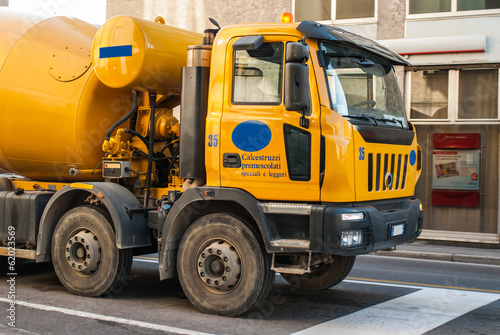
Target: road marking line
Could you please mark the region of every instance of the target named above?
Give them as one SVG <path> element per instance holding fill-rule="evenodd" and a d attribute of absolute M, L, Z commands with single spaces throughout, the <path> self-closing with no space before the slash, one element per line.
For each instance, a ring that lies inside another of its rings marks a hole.
<path fill-rule="evenodd" d="M 422 290 L 378 304 L 344 316 L 303 330 L 293 334 L 297 335 L 336 334 L 347 333 L 357 335 L 365 334 L 378 335 L 385 335 L 393 333 L 397 330 L 398 334 L 422 334 L 456 318 L 471 311 L 500 299 L 499 294 L 474 292 L 433 288 L 423 288 Z"/>
<path fill-rule="evenodd" d="M 85 318 L 130 325 L 130 326 L 134 326 L 178 334 L 195 335 L 209 335 L 208 333 L 198 332 L 180 328 L 157 324 L 109 316 L 86 312 L 64 308 L 27 302 L 23 301 L 15 301 L 16 305 L 32 308 L 45 311 L 53 312 Z M 10 303 L 11 300 L 0 297 L 0 302 Z"/>
<path fill-rule="evenodd" d="M 420 289 L 424 287 L 437 288 L 449 289 L 462 290 L 476 292 L 495 293 L 500 294 L 500 290 L 494 290 L 474 288 L 460 287 L 441 285 L 430 284 L 418 283 L 407 282 L 386 280 L 377 279 L 373 279 L 353 277 L 346 277 L 348 278 L 342 282 L 360 283 L 380 285 L 389 284 L 397 284 L 395 285 L 385 285 L 388 286 L 400 286 L 416 288 Z"/>
<path fill-rule="evenodd" d="M 157 262 L 158 262 L 158 258 L 153 257 L 139 256 L 134 256 L 134 259 L 138 259 L 153 260 Z"/>
<path fill-rule="evenodd" d="M 136 261 L 150 263 L 158 263 L 158 261 L 157 260 L 153 260 L 145 258 L 134 258 L 134 261 Z"/>

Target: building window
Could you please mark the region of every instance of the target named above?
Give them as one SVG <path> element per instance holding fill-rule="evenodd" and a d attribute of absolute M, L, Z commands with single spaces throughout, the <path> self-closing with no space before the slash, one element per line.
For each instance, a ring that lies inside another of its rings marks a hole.
<path fill-rule="evenodd" d="M 498 70 L 494 69 L 487 69 L 485 70 L 461 70 L 459 76 L 458 119 L 498 119 Z"/>
<path fill-rule="evenodd" d="M 347 19 L 370 18 L 375 17 L 375 0 L 336 0 L 336 20 Z"/>
<path fill-rule="evenodd" d="M 451 12 L 451 0 L 409 0 L 409 14 L 437 13 L 438 12 Z"/>
<path fill-rule="evenodd" d="M 294 5 L 295 21 L 299 22 L 307 20 L 321 21 L 340 20 L 358 20 L 371 19 L 375 18 L 376 0 L 317 0 L 313 1 L 307 0 L 295 0 Z"/>
<path fill-rule="evenodd" d="M 467 0 L 457 0 L 457 10 L 460 11 L 477 10 L 496 9 L 500 8 L 500 1 L 498 0 L 477 0 L 473 1 Z"/>
<path fill-rule="evenodd" d="M 410 116 L 411 119 L 448 119 L 448 70 L 425 70 L 421 71 L 416 71 L 411 73 L 411 93 Z"/>
<path fill-rule="evenodd" d="M 440 68 L 416 68 L 408 69 L 406 84 L 406 101 L 410 119 L 416 122 L 453 121 L 487 122 L 496 123 L 500 122 L 499 107 L 499 68 L 480 69 L 469 66 L 464 66 L 459 68 L 446 69 Z"/>
<path fill-rule="evenodd" d="M 500 0 L 423 0 L 408 0 L 408 15 L 437 14 L 446 16 L 455 15 L 477 14 L 471 11 L 482 11 L 489 10 L 497 13 L 500 8 Z"/>
<path fill-rule="evenodd" d="M 295 0 L 295 21 L 300 22 L 307 20 L 322 21 L 330 20 L 331 16 L 331 6 L 332 0 L 319 0 L 312 2 L 309 0 Z"/>

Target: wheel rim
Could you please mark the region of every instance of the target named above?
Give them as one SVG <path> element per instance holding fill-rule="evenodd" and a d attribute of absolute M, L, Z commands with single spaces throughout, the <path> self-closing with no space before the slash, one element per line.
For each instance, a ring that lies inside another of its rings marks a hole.
<path fill-rule="evenodd" d="M 218 239 L 206 242 L 198 254 L 196 267 L 199 279 L 203 284 L 205 288 L 212 292 L 222 294 L 230 292 L 236 288 L 240 281 L 242 268 L 241 263 L 241 256 L 233 244 L 225 240 Z"/>
<path fill-rule="evenodd" d="M 101 257 L 101 250 L 98 238 L 94 233 L 89 230 L 80 230 L 72 234 L 72 235 L 68 240 L 65 247 L 65 254 L 67 262 L 72 269 L 85 275 L 91 275 L 95 273 L 100 265 Z"/>

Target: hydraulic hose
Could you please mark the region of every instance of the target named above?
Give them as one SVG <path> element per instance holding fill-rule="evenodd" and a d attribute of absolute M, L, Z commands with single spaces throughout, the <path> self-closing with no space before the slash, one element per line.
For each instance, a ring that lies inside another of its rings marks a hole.
<path fill-rule="evenodd" d="M 148 164 L 146 178 L 146 182 L 144 202 L 144 207 L 148 209 L 148 204 L 150 195 L 151 179 L 152 169 L 154 154 L 154 140 L 155 132 L 154 134 L 155 126 L 156 99 L 156 93 L 153 92 L 149 94 L 150 98 L 151 111 L 150 122 L 149 146 L 148 151 Z"/>
<path fill-rule="evenodd" d="M 143 136 L 137 132 L 133 130 L 129 129 L 125 129 L 125 133 L 128 133 L 133 135 L 137 137 L 144 143 L 147 148 L 149 148 L 149 143 L 147 139 Z"/>
<path fill-rule="evenodd" d="M 129 113 L 119 120 L 112 125 L 106 134 L 105 139 L 105 140 L 109 141 L 111 137 L 112 132 L 117 128 L 123 123 L 129 119 L 137 112 L 138 104 L 139 91 L 134 91 L 134 95 L 132 105 Z"/>

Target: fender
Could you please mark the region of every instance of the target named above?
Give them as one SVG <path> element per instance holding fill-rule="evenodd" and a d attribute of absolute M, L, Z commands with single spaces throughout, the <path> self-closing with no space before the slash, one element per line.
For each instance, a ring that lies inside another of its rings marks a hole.
<path fill-rule="evenodd" d="M 162 230 L 162 237 L 159 241 L 159 262 L 160 280 L 171 278 L 176 276 L 176 253 L 183 235 L 190 225 L 200 217 L 211 212 L 211 208 L 220 204 L 226 204 L 240 205 L 245 211 L 247 215 L 253 219 L 257 226 L 267 250 L 271 249 L 268 230 L 266 221 L 258 202 L 251 194 L 241 189 L 213 187 L 201 187 L 197 188 L 190 188 L 185 191 L 177 202 L 174 203 L 166 218 Z M 231 211 L 230 207 L 227 211 Z"/>
<path fill-rule="evenodd" d="M 39 231 L 36 256 L 37 262 L 46 261 L 50 261 L 51 245 L 52 236 L 55 228 L 61 217 L 69 210 L 83 204 L 85 199 L 91 194 L 96 195 L 108 211 L 111 217 L 116 236 L 116 244 L 119 249 L 123 249 L 147 246 L 152 246 L 151 238 L 147 224 L 147 217 L 142 211 L 143 208 L 135 196 L 127 189 L 119 184 L 100 182 L 90 182 L 88 183 L 75 183 L 67 185 L 53 195 L 45 208 L 41 219 Z"/>

